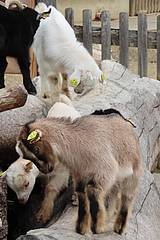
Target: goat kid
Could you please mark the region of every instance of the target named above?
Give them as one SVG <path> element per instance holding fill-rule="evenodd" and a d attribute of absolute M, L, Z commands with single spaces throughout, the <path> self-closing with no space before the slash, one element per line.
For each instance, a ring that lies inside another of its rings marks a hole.
<path fill-rule="evenodd" d="M 67 168 L 63 164 L 59 163 L 56 167 L 54 173 L 48 174 L 44 177 L 44 176 L 31 161 L 24 159 L 23 156 L 25 151 L 25 147 L 19 142 L 17 142 L 16 149 L 17 152 L 21 157 L 16 161 L 7 169 L 6 174 L 5 173 L 8 186 L 15 192 L 20 203 L 24 204 L 27 202 L 35 183 L 37 176 L 41 177 L 45 178 L 46 184 L 44 194 L 44 198 L 40 209 L 36 215 L 38 221 L 45 223 L 49 220 L 53 212 L 54 202 L 58 195 L 63 189 L 67 188 L 69 179 L 69 172 Z M 72 121 L 81 115 L 76 111 L 72 104 L 71 100 L 64 95 L 60 95 L 60 102 L 55 103 L 50 110 L 47 117 L 54 117 L 58 118 L 62 117 L 70 118 Z"/>
<path fill-rule="evenodd" d="M 25 125 L 21 131 L 18 140 L 25 148 L 24 156 L 34 162 L 42 173 L 48 173 L 53 171 L 59 162 L 63 163 L 68 168 L 75 179 L 78 193 L 79 203 L 78 217 L 76 231 L 82 234 L 88 233 L 90 229 L 95 233 L 101 233 L 106 230 L 105 225 L 106 215 L 104 201 L 105 197 L 118 182 L 121 186 L 120 192 L 121 196 L 121 202 L 114 226 L 114 231 L 120 234 L 124 231 L 138 188 L 138 181 L 141 174 L 141 162 L 139 144 L 134 132 L 131 123 L 127 121 L 120 115 L 115 112 L 106 116 L 97 116 L 95 115 L 82 117 L 72 122 L 68 120 L 52 118 L 44 119 L 31 123 Z"/>
<path fill-rule="evenodd" d="M 17 59 L 21 72 L 23 76 L 23 83 L 28 93 L 36 95 L 36 90 L 31 80 L 29 66 L 30 66 L 29 53 L 29 49 L 33 41 L 33 38 L 37 29 L 39 26 L 41 16 L 35 10 L 28 7 L 24 8 L 24 6 L 19 2 L 23 8 L 18 7 L 18 11 L 17 9 L 8 9 L 0 4 L 0 88 L 5 88 L 4 79 L 4 74 L 8 63 L 6 59 L 7 56 L 15 57 Z M 12 1 L 10 1 L 9 6 L 12 5 Z"/>
<path fill-rule="evenodd" d="M 7 185 L 16 193 L 18 200 L 21 204 L 26 204 L 33 189 L 36 181 L 36 178 L 39 177 L 42 179 L 45 185 L 44 195 L 44 199 L 43 200 L 40 208 L 36 215 L 36 217 L 38 221 L 43 223 L 44 224 L 49 221 L 53 212 L 54 203 L 57 197 L 60 193 L 63 190 L 68 187 L 69 173 L 69 172 L 64 165 L 60 164 L 57 166 L 54 173 L 45 175 L 41 173 L 35 165 L 35 164 L 28 160 L 23 158 L 23 157 L 18 158 L 14 163 L 12 163 L 6 171 L 4 177 L 6 177 Z M 17 150 L 19 148 L 18 144 L 17 146 Z M 18 152 L 20 152 L 19 149 Z"/>
<path fill-rule="evenodd" d="M 74 80 L 73 78 L 76 78 L 77 83 L 80 81 L 81 71 L 91 72 L 90 73 L 92 77 L 89 78 L 90 83 L 85 84 L 85 80 L 84 79 L 83 84 L 80 82 L 83 86 L 83 90 L 87 91 L 91 89 L 95 86 L 96 81 L 101 78 L 102 72 L 99 68 L 95 61 L 85 48 L 83 47 L 81 43 L 77 41 L 75 34 L 73 30 L 62 14 L 55 8 L 52 6 L 48 6 L 51 11 L 50 16 L 44 20 L 42 20 L 38 29 L 34 37 L 34 41 L 32 46 L 37 60 L 41 81 L 40 96 L 49 98 L 57 94 L 54 88 L 55 83 L 54 82 L 55 76 L 60 73 L 64 74 L 63 81 Z M 46 9 L 43 3 L 40 3 L 40 5 L 36 6 L 36 10 L 40 12 L 44 9 L 46 12 Z M 69 83 L 63 83 L 67 86 Z"/>

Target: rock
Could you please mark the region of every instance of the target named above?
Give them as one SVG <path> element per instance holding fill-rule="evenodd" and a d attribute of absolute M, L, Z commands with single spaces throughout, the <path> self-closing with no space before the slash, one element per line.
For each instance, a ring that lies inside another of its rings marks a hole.
<path fill-rule="evenodd" d="M 15 151 L 15 145 L 17 136 L 19 132 L 20 127 L 24 124 L 28 122 L 32 121 L 36 119 L 41 118 L 47 115 L 47 109 L 46 104 L 36 97 L 28 94 L 28 98 L 26 104 L 22 107 L 15 109 L 10 110 L 3 112 L 0 113 L 0 121 L 1 125 L 0 132 L 0 166 L 2 169 L 7 167 L 10 163 L 17 159 L 17 155 Z"/>
<path fill-rule="evenodd" d="M 144 164 L 144 174 L 140 182 L 140 188 L 138 197 L 135 206 L 132 217 L 129 222 L 127 233 L 120 236 L 110 231 L 105 234 L 86 236 L 79 235 L 75 231 L 75 224 L 77 212 L 77 208 L 71 208 L 54 224 L 47 228 L 29 231 L 26 236 L 19 237 L 18 240 L 30 239 L 30 237 L 35 237 L 40 240 L 76 240 L 92 240 L 90 239 L 99 240 L 136 240 L 147 240 L 145 239 L 159 240 L 160 232 L 160 181 L 160 174 L 151 174 L 151 170 L 160 151 L 160 143 L 159 139 L 160 133 L 160 83 L 159 81 L 147 78 L 141 78 L 138 76 L 133 74 L 121 65 L 111 61 L 104 61 L 102 67 L 108 75 L 108 78 L 103 85 L 99 84 L 96 88 L 85 95 L 74 99 L 74 105 L 78 111 L 79 110 L 82 115 L 90 114 L 97 110 L 112 108 L 116 109 L 121 112 L 124 116 L 126 118 L 133 122 L 136 127 L 135 130 L 139 138 L 142 152 L 142 157 Z"/>
<path fill-rule="evenodd" d="M 7 240 L 8 229 L 7 216 L 7 184 L 4 178 L 0 177 L 0 240 Z"/>

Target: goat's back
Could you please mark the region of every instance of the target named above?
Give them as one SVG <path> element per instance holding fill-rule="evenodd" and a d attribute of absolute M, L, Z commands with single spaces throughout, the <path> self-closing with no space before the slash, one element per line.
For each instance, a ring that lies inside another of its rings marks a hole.
<path fill-rule="evenodd" d="M 62 150 L 66 156 L 71 155 L 72 158 L 77 158 L 77 164 L 83 161 L 82 159 L 89 158 L 89 164 L 97 165 L 94 162 L 101 161 L 103 167 L 103 163 L 105 163 L 107 158 L 111 161 L 117 162 L 120 168 L 124 166 L 132 167 L 135 170 L 139 168 L 140 164 L 140 152 L 138 140 L 134 132 L 132 124 L 128 121 L 118 114 L 110 114 L 106 116 L 98 116 L 94 115 L 86 116 L 80 118 L 76 120 L 72 123 L 64 119 L 58 119 L 52 118 L 40 120 L 32 124 L 31 123 L 32 128 L 40 129 L 47 135 L 53 144 L 55 143 L 61 146 Z M 67 149 L 70 149 L 70 153 L 67 152 Z"/>

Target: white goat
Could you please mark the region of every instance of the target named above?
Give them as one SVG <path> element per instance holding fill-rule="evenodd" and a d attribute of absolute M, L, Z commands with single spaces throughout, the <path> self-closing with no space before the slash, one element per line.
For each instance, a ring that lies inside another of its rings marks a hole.
<path fill-rule="evenodd" d="M 24 159 L 20 157 L 20 158 L 10 165 L 8 169 L 6 170 L 5 175 L 8 186 L 15 192 L 20 203 L 24 204 L 28 201 L 30 194 L 32 191 L 35 184 L 35 181 L 38 175 L 39 175 L 39 171 L 37 167 L 31 161 Z"/>
<path fill-rule="evenodd" d="M 97 80 L 101 78 L 102 72 L 99 68 L 95 61 L 81 43 L 77 41 L 75 34 L 73 30 L 62 14 L 55 8 L 52 6 L 48 6 L 51 10 L 50 16 L 44 20 L 42 20 L 38 29 L 34 37 L 34 41 L 32 46 L 38 63 L 41 82 L 40 97 L 49 97 L 53 96 L 57 97 L 57 93 L 55 89 L 54 89 L 56 84 L 55 77 L 58 73 L 62 73 L 67 74 L 67 79 L 71 80 L 76 77 L 80 82 L 80 72 L 83 71 L 90 72 L 92 76 L 90 79 L 91 83 L 87 84 L 87 88 L 93 88 Z M 43 5 L 38 5 L 36 8 L 37 11 L 42 12 L 42 8 L 45 12 L 46 10 L 43 3 Z M 86 87 L 86 86 L 84 81 L 83 86 Z M 86 92 L 90 89 L 85 89 Z"/>

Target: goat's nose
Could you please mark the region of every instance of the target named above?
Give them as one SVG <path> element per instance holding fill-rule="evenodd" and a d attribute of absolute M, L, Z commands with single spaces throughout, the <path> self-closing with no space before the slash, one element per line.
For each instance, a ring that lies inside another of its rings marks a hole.
<path fill-rule="evenodd" d="M 48 171 L 51 172 L 53 171 L 53 166 L 49 164 L 48 165 Z"/>
<path fill-rule="evenodd" d="M 18 199 L 20 204 L 24 204 L 23 205 L 28 201 L 24 198 L 19 198 L 21 199 Z"/>

